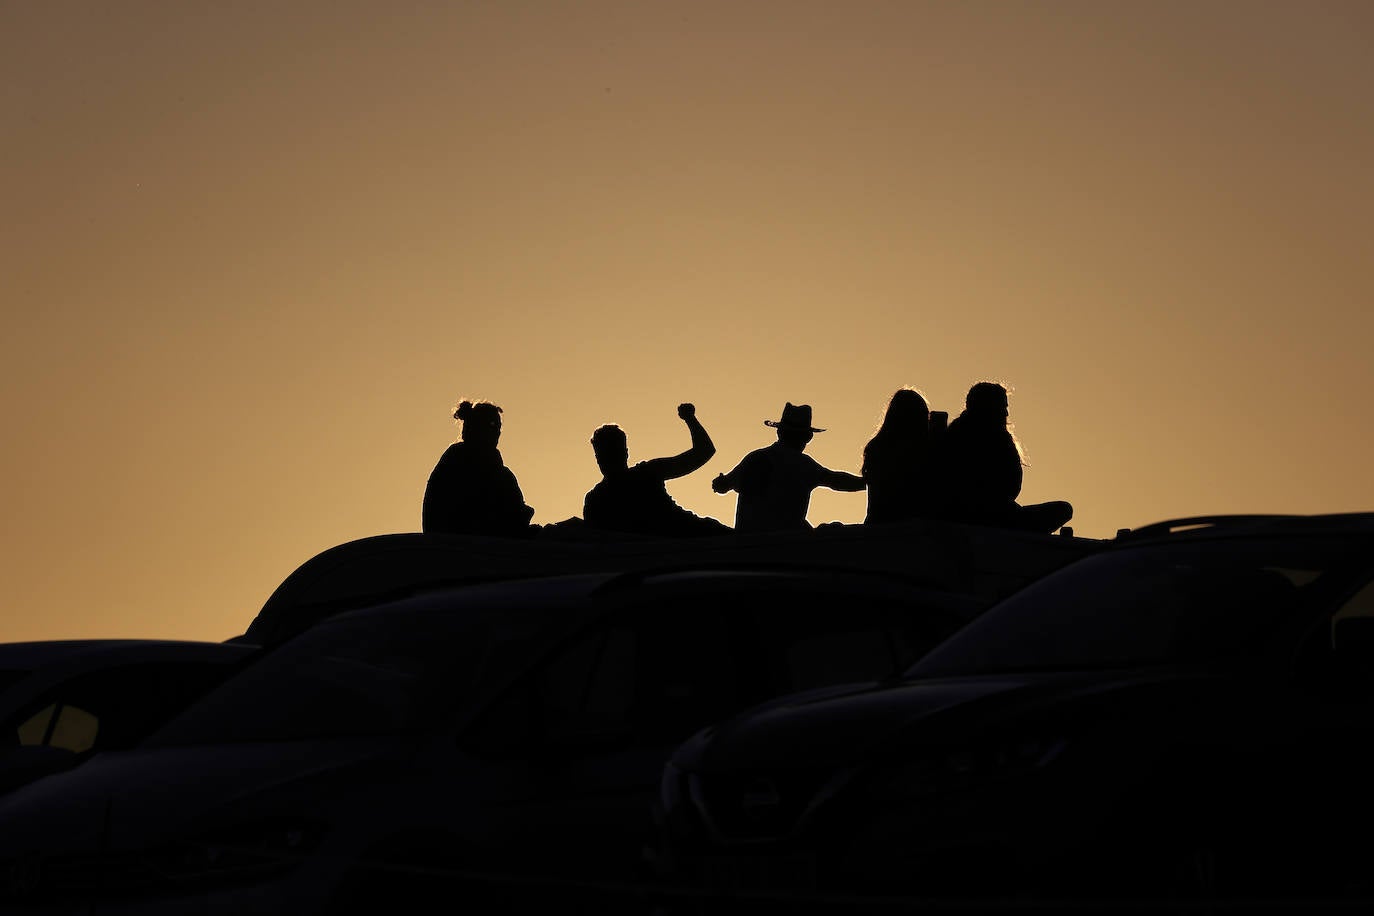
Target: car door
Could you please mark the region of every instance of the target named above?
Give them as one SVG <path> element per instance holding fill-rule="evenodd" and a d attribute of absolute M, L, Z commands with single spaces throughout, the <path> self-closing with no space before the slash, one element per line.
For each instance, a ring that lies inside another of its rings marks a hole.
<path fill-rule="evenodd" d="M 767 672 L 766 694 L 774 697 L 816 688 L 883 679 L 898 674 L 955 629 L 957 617 L 949 610 L 938 605 L 922 606 L 895 594 L 856 585 L 847 589 L 803 588 L 776 591 L 750 605 L 748 612 L 755 629 L 762 669 Z"/>
<path fill-rule="evenodd" d="M 236 662 L 247 656 L 249 649 L 243 652 L 203 653 L 197 661 L 137 660 L 111 663 L 67 676 L 52 676 L 49 684 L 15 707 L 0 724 L 0 792 L 11 790 L 37 777 L 72 766 L 99 751 L 130 747 L 160 723 L 224 677 Z"/>
<path fill-rule="evenodd" d="M 1215 716 L 1212 729 L 1222 753 L 1195 769 L 1207 782 L 1208 881 L 1222 894 L 1340 899 L 1353 893 L 1367 900 L 1374 886 L 1367 864 L 1374 852 L 1367 828 L 1374 818 L 1374 650 L 1370 627 L 1374 627 L 1374 581 L 1334 601 L 1326 612 L 1315 614 L 1294 630 L 1287 659 L 1276 679 L 1258 679 L 1233 692 L 1225 717 Z"/>
<path fill-rule="evenodd" d="M 476 753 L 505 757 L 525 781 L 492 803 L 500 808 L 492 842 L 509 851 L 520 870 L 581 875 L 591 873 L 635 876 L 652 829 L 652 804 L 663 765 L 673 748 L 692 734 L 757 697 L 739 663 L 745 631 L 731 608 L 663 599 L 647 603 L 631 601 L 565 641 L 490 707 L 461 741 Z"/>

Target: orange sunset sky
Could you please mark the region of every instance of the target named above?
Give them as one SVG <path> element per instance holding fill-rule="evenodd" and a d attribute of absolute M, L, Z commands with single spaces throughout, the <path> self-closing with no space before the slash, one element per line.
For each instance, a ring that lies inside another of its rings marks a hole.
<path fill-rule="evenodd" d="M 709 479 L 771 440 L 784 401 L 812 404 L 820 433 L 808 450 L 825 465 L 852 471 L 893 390 L 911 384 L 953 416 L 971 382 L 994 377 L 1012 385 L 1011 416 L 1029 458 L 1022 501 L 1072 500 L 1076 534 L 1095 538 L 1169 517 L 1226 512 L 1318 512 L 1374 509 L 1369 411 L 1374 279 L 1374 4 L 1307 2 L 349 2 L 76 2 L 0 2 L 0 300 L 3 304 L 4 640 L 113 636 L 223 639 L 241 632 L 282 578 L 316 553 L 357 537 L 418 530 L 424 481 L 457 430 L 450 411 L 460 397 L 489 398 L 505 408 L 502 452 L 541 524 L 575 516 L 598 475 L 587 437 L 602 422 L 626 428 L 632 461 L 680 452 L 689 442 L 675 405 L 692 400 L 719 451 L 704 469 L 669 486 L 683 506 L 732 523 L 735 497 L 712 494 Z M 864 495 L 816 491 L 810 521 L 861 521 Z"/>

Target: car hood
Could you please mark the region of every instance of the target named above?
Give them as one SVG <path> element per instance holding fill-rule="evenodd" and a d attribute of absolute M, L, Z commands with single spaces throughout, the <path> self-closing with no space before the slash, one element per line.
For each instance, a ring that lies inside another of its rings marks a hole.
<path fill-rule="evenodd" d="M 1162 671 L 1114 672 L 1043 672 L 921 680 L 892 685 L 872 685 L 847 691 L 792 697 L 750 710 L 697 734 L 677 750 L 671 761 L 677 769 L 702 773 L 797 767 L 837 767 L 871 755 L 874 749 L 933 725 L 937 718 L 942 722 L 963 721 L 1057 703 L 1070 704 L 1126 691 L 1194 679 L 1195 675 Z"/>
<path fill-rule="evenodd" d="M 36 851 L 64 852 L 143 847 L 183 833 L 197 821 L 273 792 L 295 790 L 367 767 L 382 767 L 395 748 L 395 741 L 346 740 L 145 749 L 100 754 L 76 769 L 41 779 L 0 800 L 0 859 Z"/>

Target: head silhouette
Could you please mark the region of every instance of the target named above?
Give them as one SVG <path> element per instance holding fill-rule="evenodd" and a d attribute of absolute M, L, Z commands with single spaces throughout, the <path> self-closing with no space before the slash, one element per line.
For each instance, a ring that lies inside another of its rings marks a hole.
<path fill-rule="evenodd" d="M 604 475 L 609 475 L 626 469 L 628 465 L 628 451 L 626 434 L 617 424 L 607 424 L 597 428 L 592 435 L 591 442 L 598 466 Z"/>
<path fill-rule="evenodd" d="M 825 430 L 811 426 L 812 410 L 811 405 L 796 405 L 787 402 L 778 421 L 764 420 L 765 425 L 776 428 L 778 440 L 783 444 L 792 448 L 803 449 L 812 439 L 815 433 Z"/>
<path fill-rule="evenodd" d="M 999 383 L 988 381 L 980 381 L 971 387 L 966 396 L 964 413 L 982 422 L 997 422 L 1005 425 L 1009 415 L 1008 389 Z"/>
<path fill-rule="evenodd" d="M 495 448 L 499 440 L 502 424 L 500 407 L 485 401 L 473 402 L 463 400 L 456 408 L 453 415 L 461 424 L 461 438 L 463 442 L 476 447 Z"/>
<path fill-rule="evenodd" d="M 928 404 L 922 394 L 914 388 L 904 387 L 896 391 L 890 399 L 879 427 L 864 448 L 863 453 L 865 473 L 868 473 L 869 459 L 881 453 L 922 447 L 929 437 L 930 413 Z"/>
<path fill-rule="evenodd" d="M 918 390 L 905 387 L 895 392 L 890 399 L 883 419 L 876 435 L 883 437 L 904 440 L 924 438 L 929 431 L 930 413 L 928 403 Z"/>

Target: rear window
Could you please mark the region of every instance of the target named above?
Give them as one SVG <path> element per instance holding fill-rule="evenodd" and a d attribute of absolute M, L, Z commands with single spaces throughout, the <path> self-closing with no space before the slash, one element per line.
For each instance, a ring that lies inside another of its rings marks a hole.
<path fill-rule="evenodd" d="M 1239 541 L 1176 544 L 1103 554 L 1085 559 L 1032 585 L 995 606 L 907 670 L 908 678 L 1034 670 L 1124 667 L 1197 661 L 1246 655 L 1260 646 L 1276 629 L 1306 606 L 1308 595 L 1331 577 L 1348 578 L 1354 570 L 1344 555 L 1325 554 L 1299 545 Z"/>
<path fill-rule="evenodd" d="M 271 651 L 177 716 L 148 740 L 147 746 L 164 746 L 279 741 L 423 731 L 456 710 L 469 706 L 479 694 L 481 678 L 503 677 L 504 670 L 491 671 L 488 658 L 499 645 L 529 640 L 549 616 L 548 612 L 503 609 L 498 612 L 465 610 L 461 613 L 376 613 L 328 621 Z M 517 662 L 508 657 L 500 662 L 503 670 Z"/>

